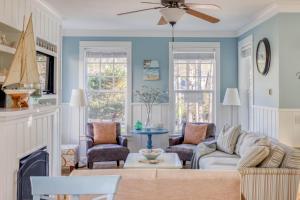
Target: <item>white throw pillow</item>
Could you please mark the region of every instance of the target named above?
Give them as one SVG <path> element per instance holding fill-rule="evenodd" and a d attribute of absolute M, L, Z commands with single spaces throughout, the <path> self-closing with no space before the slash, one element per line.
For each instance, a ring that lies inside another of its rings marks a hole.
<path fill-rule="evenodd" d="M 241 126 L 239 125 L 240 126 L 236 126 L 230 127 L 228 128 L 224 127 L 218 137 L 217 142 L 217 149 L 227 153 L 229 154 L 233 154 L 235 147 L 236 144 L 241 131 Z"/>

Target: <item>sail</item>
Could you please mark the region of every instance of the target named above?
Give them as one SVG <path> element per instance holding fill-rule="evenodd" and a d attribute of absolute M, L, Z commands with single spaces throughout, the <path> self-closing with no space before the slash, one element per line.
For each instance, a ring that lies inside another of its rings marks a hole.
<path fill-rule="evenodd" d="M 19 83 L 21 79 L 21 75 L 22 63 L 23 55 L 24 41 L 23 43 L 24 37 L 24 32 L 22 32 L 20 38 L 16 51 L 14 55 L 13 60 L 10 67 L 9 71 L 4 82 L 3 87 L 10 85 Z"/>
<path fill-rule="evenodd" d="M 24 34 L 24 38 L 23 43 L 24 43 L 23 56 L 23 60 L 21 78 L 20 83 L 23 84 L 39 84 L 40 82 L 39 75 L 36 58 L 36 52 L 34 35 L 33 30 L 32 16 L 31 14 L 26 30 Z"/>
<path fill-rule="evenodd" d="M 32 15 L 31 15 L 25 31 L 21 33 L 21 36 L 12 62 L 7 76 L 5 81 L 3 85 L 3 87 L 14 84 L 35 84 L 40 83 L 38 70 L 36 58 L 36 53 L 34 35 L 33 30 Z"/>

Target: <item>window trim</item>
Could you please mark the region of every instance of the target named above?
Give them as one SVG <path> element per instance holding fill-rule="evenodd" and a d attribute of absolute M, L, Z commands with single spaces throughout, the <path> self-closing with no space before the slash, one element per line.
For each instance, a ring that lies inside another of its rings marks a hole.
<path fill-rule="evenodd" d="M 221 66 L 220 59 L 220 43 L 218 42 L 169 42 L 169 98 L 170 110 L 174 110 L 175 112 L 175 102 L 174 79 L 174 71 L 173 54 L 173 50 L 179 49 L 184 52 L 185 51 L 189 52 L 198 51 L 209 51 L 214 50 L 216 54 L 216 74 L 213 81 L 214 85 L 215 85 L 214 96 L 213 117 L 213 121 L 216 125 L 219 124 L 220 118 L 220 111 L 221 106 L 220 95 L 220 64 Z M 169 112 L 169 124 L 170 134 L 179 135 L 178 131 L 176 134 L 174 127 L 175 121 L 175 117 L 174 112 Z"/>
<path fill-rule="evenodd" d="M 80 41 L 79 60 L 79 88 L 85 89 L 86 88 L 86 84 L 87 76 L 85 69 L 85 54 L 87 50 L 92 49 L 101 49 L 105 48 L 110 50 L 114 50 L 119 49 L 123 51 L 126 51 L 127 57 L 127 96 L 125 105 L 125 114 L 126 112 L 125 119 L 126 129 L 124 135 L 128 135 L 128 131 L 130 130 L 130 126 L 132 115 L 131 111 L 132 95 L 132 43 L 127 41 L 122 41 L 118 42 L 112 41 Z M 85 125 L 87 122 L 87 113 L 86 108 L 80 117 L 82 119 L 80 120 L 83 125 L 84 123 L 84 131 L 85 134 Z"/>

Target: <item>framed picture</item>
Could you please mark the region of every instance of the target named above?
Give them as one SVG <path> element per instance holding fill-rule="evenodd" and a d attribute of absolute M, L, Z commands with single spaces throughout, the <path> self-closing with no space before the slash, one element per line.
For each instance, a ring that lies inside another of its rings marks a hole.
<path fill-rule="evenodd" d="M 160 78 L 160 71 L 159 62 L 156 60 L 144 60 L 144 80 L 148 81 L 152 81 L 159 80 Z"/>

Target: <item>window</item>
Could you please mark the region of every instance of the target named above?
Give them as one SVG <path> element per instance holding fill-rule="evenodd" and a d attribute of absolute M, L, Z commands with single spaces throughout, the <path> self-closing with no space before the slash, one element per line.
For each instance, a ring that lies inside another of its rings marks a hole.
<path fill-rule="evenodd" d="M 180 48 L 175 46 L 172 53 L 173 65 L 173 72 L 172 76 L 173 86 L 173 103 L 175 112 L 173 117 L 175 125 L 175 132 L 180 131 L 184 122 L 214 122 L 215 102 L 216 80 L 215 82 L 216 74 L 216 51 L 212 48 Z"/>
<path fill-rule="evenodd" d="M 85 84 L 88 102 L 86 120 L 90 122 L 97 121 L 113 121 L 122 123 L 121 124 L 123 134 L 126 130 L 127 118 L 126 114 L 128 99 L 128 91 L 129 83 L 128 85 L 129 76 L 128 78 L 129 70 L 129 55 L 127 50 L 120 48 L 103 47 L 99 48 L 91 48 L 85 49 L 85 75 L 86 73 Z"/>

